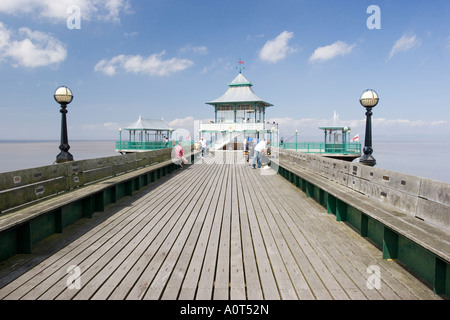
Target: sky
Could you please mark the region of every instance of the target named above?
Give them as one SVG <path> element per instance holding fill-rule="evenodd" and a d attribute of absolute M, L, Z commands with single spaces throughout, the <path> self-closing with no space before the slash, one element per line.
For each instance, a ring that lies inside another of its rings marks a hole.
<path fill-rule="evenodd" d="M 446 0 L 421 1 L 417 0 L 314 0 L 149 0 L 0 0 L 0 140 L 60 140 L 61 114 L 52 94 L 63 84 L 72 90 L 74 97 L 67 114 L 69 140 L 119 140 L 119 130 L 135 122 L 139 117 L 165 120 L 175 129 L 193 130 L 194 120 L 207 121 L 214 119 L 213 107 L 205 103 L 219 97 L 228 89 L 227 85 L 239 74 L 238 61 L 244 61 L 242 73 L 253 85 L 254 93 L 274 106 L 267 109 L 266 118 L 278 123 L 282 135 L 288 140 L 298 130 L 300 140 L 321 137 L 320 126 L 342 125 L 351 127 L 353 135 L 364 136 L 365 110 L 358 102 L 362 92 L 370 88 L 378 93 L 381 102 L 373 109 L 373 140 L 424 139 L 450 139 L 450 2 Z"/>

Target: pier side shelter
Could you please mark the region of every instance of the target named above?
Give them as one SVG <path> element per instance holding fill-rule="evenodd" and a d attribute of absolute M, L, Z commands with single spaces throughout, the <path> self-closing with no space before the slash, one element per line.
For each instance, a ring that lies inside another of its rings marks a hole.
<path fill-rule="evenodd" d="M 116 142 L 116 151 L 122 153 L 139 152 L 160 149 L 168 147 L 168 143 L 172 137 L 172 130 L 168 124 L 168 123 L 163 120 L 153 119 L 146 119 L 139 116 L 139 119 L 134 123 L 128 127 L 122 130 L 128 131 L 128 140 L 123 139 L 121 129 L 120 132 L 120 141 Z"/>
<path fill-rule="evenodd" d="M 359 142 L 351 142 L 350 136 L 351 128 L 349 127 L 333 127 L 320 127 L 318 128 L 324 131 L 324 141 L 322 155 L 324 156 L 342 160 L 351 161 L 361 156 L 361 146 Z"/>
<path fill-rule="evenodd" d="M 221 97 L 205 103 L 214 106 L 214 122 L 200 124 L 200 130 L 202 134 L 208 132 L 215 138 L 214 149 L 224 148 L 228 144 L 234 142 L 234 149 L 236 149 L 237 141 L 241 142 L 245 138 L 249 136 L 257 138 L 260 132 L 266 132 L 265 119 L 266 108 L 274 105 L 263 100 L 256 95 L 252 89 L 252 84 L 240 72 L 236 78 L 228 85 L 228 89 Z"/>

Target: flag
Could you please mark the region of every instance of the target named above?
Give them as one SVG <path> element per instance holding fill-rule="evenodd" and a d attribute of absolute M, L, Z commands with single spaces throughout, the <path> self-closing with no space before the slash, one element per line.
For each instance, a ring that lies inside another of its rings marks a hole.
<path fill-rule="evenodd" d="M 351 140 L 351 142 L 359 142 L 359 134 L 358 134 L 354 136 Z"/>

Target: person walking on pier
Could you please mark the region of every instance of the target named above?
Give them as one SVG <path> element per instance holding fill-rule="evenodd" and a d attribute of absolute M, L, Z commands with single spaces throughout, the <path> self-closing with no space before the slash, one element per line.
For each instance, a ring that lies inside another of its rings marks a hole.
<path fill-rule="evenodd" d="M 254 148 L 254 152 L 253 163 L 252 165 L 253 169 L 256 169 L 256 164 L 258 167 L 258 169 L 261 168 L 261 155 L 266 153 L 267 148 L 267 144 L 265 138 L 262 138 Z"/>
<path fill-rule="evenodd" d="M 203 158 L 206 154 L 206 146 L 207 148 L 206 140 L 202 137 L 199 142 L 200 144 L 200 145 L 202 152 L 202 156 Z"/>
<path fill-rule="evenodd" d="M 187 159 L 184 157 L 184 153 L 182 145 L 182 144 L 181 140 L 175 148 L 175 155 L 178 160 L 179 158 L 180 163 L 180 167 L 183 168 L 184 165 L 188 163 Z"/>

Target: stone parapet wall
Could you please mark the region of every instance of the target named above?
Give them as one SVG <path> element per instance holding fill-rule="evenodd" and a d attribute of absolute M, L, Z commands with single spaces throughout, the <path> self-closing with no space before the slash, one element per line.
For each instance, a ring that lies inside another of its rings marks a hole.
<path fill-rule="evenodd" d="M 336 183 L 393 207 L 401 213 L 409 215 L 446 229 L 450 231 L 450 184 L 425 178 L 399 173 L 375 167 L 370 167 L 363 164 L 343 161 L 312 154 L 301 153 L 289 150 L 280 150 L 280 162 L 286 161 L 326 178 L 332 182 Z"/>

